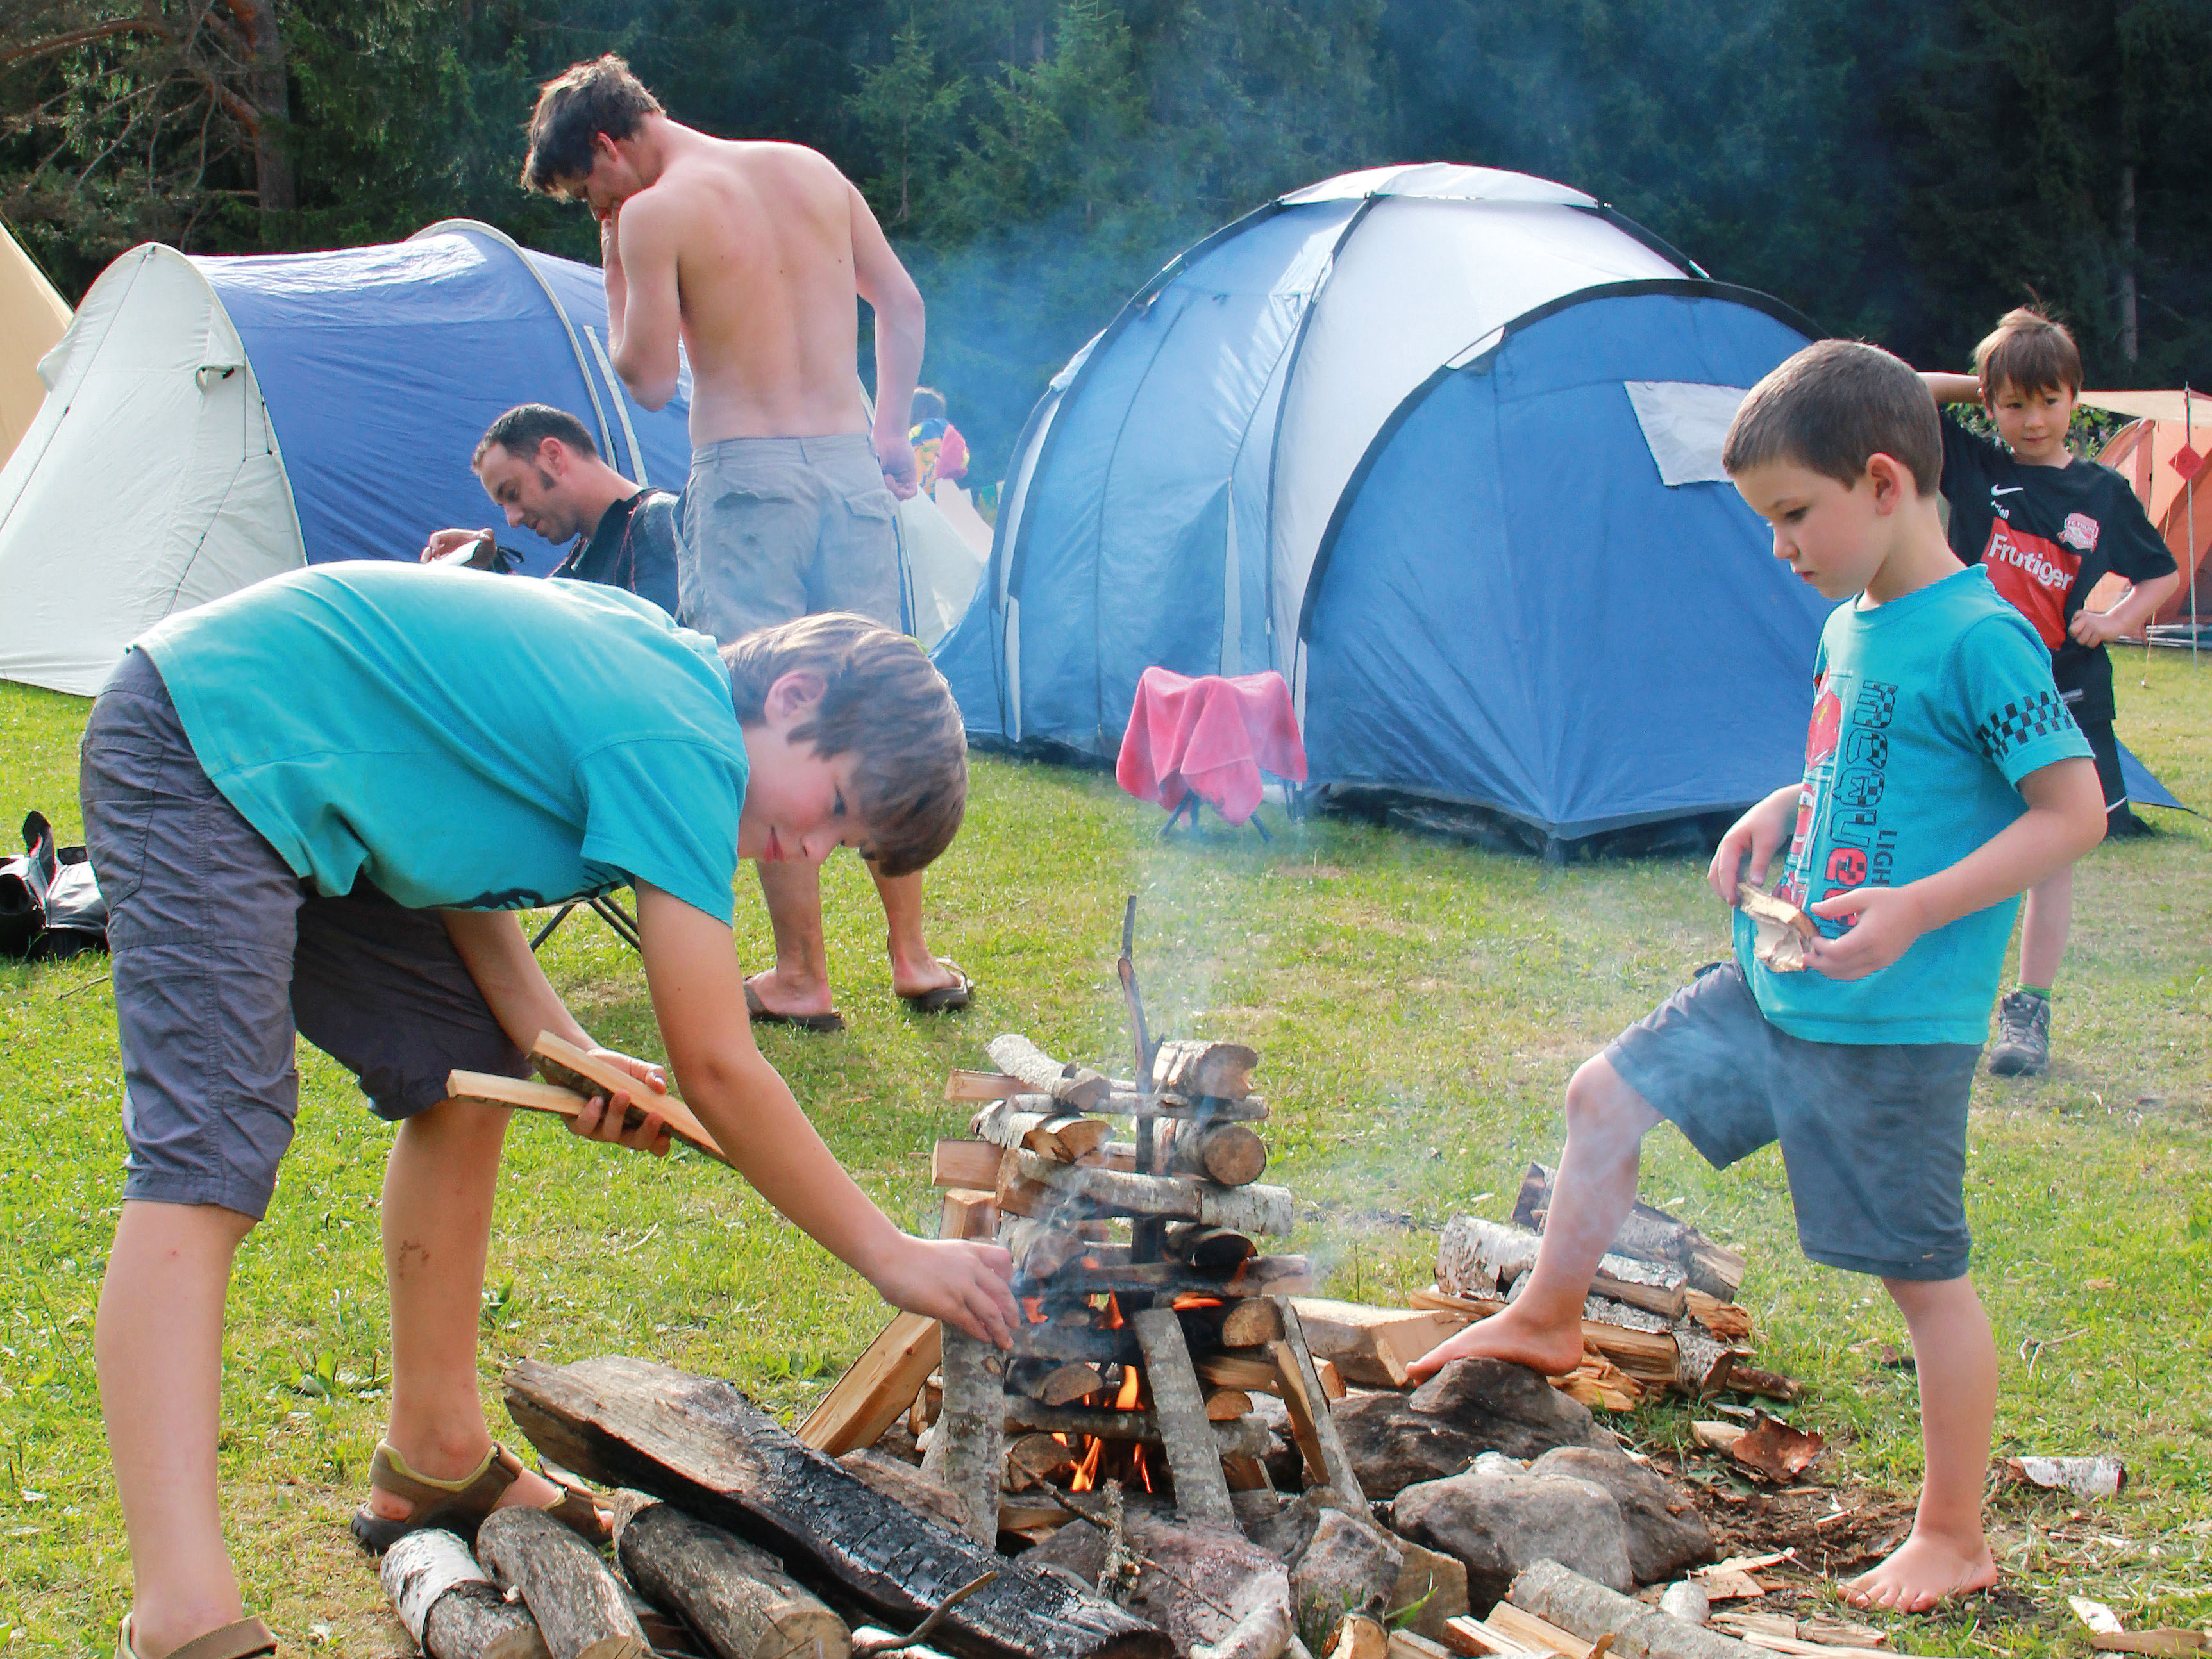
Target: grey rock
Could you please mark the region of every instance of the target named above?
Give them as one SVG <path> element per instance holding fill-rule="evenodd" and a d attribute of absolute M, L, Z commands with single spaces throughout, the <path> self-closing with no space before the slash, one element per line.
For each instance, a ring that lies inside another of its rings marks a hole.
<path fill-rule="evenodd" d="M 1292 1606 L 1300 1628 L 1324 1627 L 1349 1612 L 1379 1616 L 1397 1582 L 1404 1553 L 1397 1540 L 1371 1522 L 1331 1507 L 1318 1513 L 1311 1536 L 1292 1565 L 1290 1575 Z"/>
<path fill-rule="evenodd" d="M 1470 1602 L 1486 1609 L 1504 1596 L 1516 1574 L 1539 1560 L 1554 1560 L 1608 1588 L 1625 1592 L 1632 1587 L 1626 1524 L 1612 1494 L 1593 1483 L 1560 1476 L 1468 1474 L 1409 1486 L 1391 1506 L 1394 1529 L 1413 1541 L 1459 1559 L 1467 1568 Z"/>
<path fill-rule="evenodd" d="M 1716 1541 L 1699 1512 L 1674 1493 L 1661 1476 L 1615 1450 L 1577 1447 L 1555 1449 L 1535 1460 L 1528 1472 L 1535 1478 L 1562 1476 L 1586 1480 L 1603 1487 L 1616 1499 L 1626 1527 L 1631 1568 L 1638 1583 L 1663 1583 L 1675 1577 L 1685 1565 L 1712 1559 Z"/>
<path fill-rule="evenodd" d="M 1528 1368 L 1493 1358 L 1455 1360 L 1411 1395 L 1355 1392 L 1331 1407 L 1364 1495 L 1371 1501 L 1387 1501 L 1410 1486 L 1457 1475 L 1484 1451 L 1497 1451 L 1514 1460 L 1533 1458 L 1559 1446 L 1612 1446 L 1612 1436 L 1595 1423 L 1589 1410 Z"/>
<path fill-rule="evenodd" d="M 1526 1472 L 1529 1465 L 1522 1460 L 1510 1457 L 1500 1452 L 1485 1451 L 1475 1456 L 1470 1472 L 1486 1474 L 1516 1475 Z"/>
<path fill-rule="evenodd" d="M 1685 1579 L 1668 1585 L 1658 1602 L 1659 1610 L 1669 1617 L 1702 1626 L 1709 1622 L 1711 1609 L 1710 1598 L 1704 1586 L 1693 1580 Z"/>
<path fill-rule="evenodd" d="M 1470 1613 L 1466 1567 L 1456 1559 L 1401 1537 L 1404 1560 L 1389 1600 L 1385 1621 L 1399 1626 L 1398 1616 L 1409 1608 L 1417 1608 L 1401 1626 L 1434 1642 L 1444 1642 L 1448 1621 Z"/>

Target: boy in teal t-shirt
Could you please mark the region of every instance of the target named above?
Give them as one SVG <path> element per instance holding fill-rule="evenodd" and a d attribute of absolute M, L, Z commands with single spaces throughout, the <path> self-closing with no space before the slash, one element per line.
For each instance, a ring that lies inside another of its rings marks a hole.
<path fill-rule="evenodd" d="M 921 869 L 953 838 L 965 803 L 964 732 L 948 690 L 915 642 L 853 615 L 814 616 L 717 647 L 644 600 L 605 588 L 367 562 L 291 573 L 171 619 L 143 637 L 104 690 L 86 728 L 80 783 L 91 859 L 109 904 L 129 1159 L 95 1336 L 102 1401 L 137 1581 L 120 1653 L 161 1655 L 207 1635 L 232 1656 L 275 1650 L 264 1626 L 245 1618 L 221 1531 L 216 1474 L 224 1293 L 234 1249 L 265 1211 L 296 1109 L 295 1031 L 354 1070 L 375 1112 L 400 1124 L 386 1171 L 382 1219 L 392 1317 L 392 1417 L 353 1529 L 373 1549 L 428 1524 L 468 1532 L 495 1506 L 526 1502 L 599 1539 L 605 1516 L 491 1443 L 479 1407 L 476 1346 L 493 1190 L 507 1113 L 447 1097 L 452 1069 L 526 1073 L 525 1050 L 542 1030 L 594 1049 L 538 967 L 513 911 L 631 885 L 653 1010 L 689 1105 L 763 1195 L 894 1303 L 1005 1343 L 1017 1316 L 1002 1249 L 903 1235 L 845 1174 L 753 1042 L 730 925 L 736 860 L 810 860 L 852 844 L 893 875 Z M 644 1122 L 625 1132 L 629 1094 L 593 1102 L 571 1127 L 599 1140 L 663 1152 L 659 1066 L 593 1049 L 635 1079 Z"/>
<path fill-rule="evenodd" d="M 1917 1613 L 1996 1579 L 1979 1518 L 1997 1388 L 1995 1343 L 1971 1281 L 1962 1191 L 1968 1097 L 2018 895 L 2094 844 L 2104 830 L 2102 800 L 2089 750 L 2053 684 L 2047 651 L 1980 569 L 1967 570 L 1948 548 L 1936 502 L 1943 449 L 1933 406 L 1911 369 L 1876 347 L 1830 340 L 1802 350 L 1752 389 L 1730 428 L 1723 460 L 1740 493 L 1774 528 L 1776 556 L 1839 606 L 1822 630 L 1803 775 L 1748 811 L 1720 842 L 1708 876 L 1720 898 L 1735 904 L 1741 879 L 1760 883 L 1785 848 L 1780 893 L 1817 920 L 1803 973 L 1776 974 L 1754 957 L 1749 920 L 1735 918 L 1735 961 L 1697 978 L 1578 1070 L 1566 1092 L 1568 1136 L 1539 1259 L 1521 1297 L 1414 1364 L 1417 1377 L 1463 1356 L 1492 1355 L 1561 1374 L 1581 1355 L 1581 1310 L 1594 1271 L 1634 1201 L 1642 1136 L 1667 1118 L 1717 1167 L 1780 1141 L 1802 1249 L 1815 1261 L 1880 1276 L 1910 1325 L 1921 1387 L 1926 1474 L 1913 1533 L 1889 1559 L 1845 1587 L 1853 1601 Z"/>

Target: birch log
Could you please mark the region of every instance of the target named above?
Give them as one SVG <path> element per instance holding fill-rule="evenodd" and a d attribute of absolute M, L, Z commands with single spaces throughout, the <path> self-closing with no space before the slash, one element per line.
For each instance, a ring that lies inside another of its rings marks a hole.
<path fill-rule="evenodd" d="M 462 1540 L 451 1532 L 430 1528 L 404 1535 L 386 1554 L 380 1567 L 380 1580 L 405 1629 L 428 1659 L 547 1659 L 547 1651 L 537 1624 L 526 1607 L 507 1601 Z"/>
<path fill-rule="evenodd" d="M 518 1591 L 539 1626 L 550 1659 L 644 1659 L 651 1647 L 622 1587 L 594 1549 L 573 1531 L 539 1509 L 520 1505 L 495 1510 L 482 1526 L 477 1540 L 479 1558 L 498 1583 Z"/>

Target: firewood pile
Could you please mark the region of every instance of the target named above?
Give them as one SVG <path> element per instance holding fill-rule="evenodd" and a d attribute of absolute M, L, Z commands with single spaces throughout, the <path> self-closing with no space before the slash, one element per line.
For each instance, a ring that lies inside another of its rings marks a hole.
<path fill-rule="evenodd" d="M 1553 1382 L 1589 1407 L 1624 1412 L 1670 1389 L 1696 1399 L 1728 1392 L 1793 1401 L 1802 1391 L 1794 1380 L 1754 1366 L 1751 1316 L 1734 1299 L 1748 1267 L 1742 1254 L 1710 1240 L 1696 1227 L 1639 1200 L 1602 1259 L 1583 1310 L 1584 1358 L 1574 1371 Z M 1525 1174 L 1510 1225 L 1462 1215 L 1448 1222 L 1439 1246 L 1436 1285 L 1411 1297 L 1416 1306 L 1486 1318 L 1516 1299 L 1534 1262 L 1551 1200 L 1553 1171 L 1533 1162 Z"/>

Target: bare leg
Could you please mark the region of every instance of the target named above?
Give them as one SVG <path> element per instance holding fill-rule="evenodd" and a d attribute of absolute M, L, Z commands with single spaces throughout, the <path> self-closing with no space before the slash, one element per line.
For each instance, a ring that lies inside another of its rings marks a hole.
<path fill-rule="evenodd" d="M 133 1646 L 149 1659 L 243 1617 L 238 1585 L 222 1540 L 216 1474 L 224 1306 L 234 1251 L 255 1224 L 251 1218 L 227 1208 L 131 1200 L 123 1205 L 102 1287 L 95 1329 L 95 1354 L 103 1412 L 134 1570 Z"/>
<path fill-rule="evenodd" d="M 1912 1337 L 1921 1395 L 1925 1474 L 1913 1530 L 1905 1544 L 1882 1563 L 1844 1587 L 1844 1597 L 1858 1606 L 1881 1606 L 1907 1613 L 1924 1612 L 1945 1599 L 1985 1589 L 1999 1576 L 1982 1529 L 1981 1511 L 1997 1392 L 1997 1359 L 1988 1321 L 1969 1279 L 1935 1282 L 1885 1279 L 1885 1286 L 1905 1317 Z"/>
<path fill-rule="evenodd" d="M 751 976 L 747 981 L 765 1007 L 777 1013 L 801 1015 L 824 1014 L 833 1011 L 822 921 L 818 865 L 794 861 L 762 862 L 757 866 L 774 934 L 776 958 L 775 969 Z"/>
<path fill-rule="evenodd" d="M 2029 890 L 2025 903 L 2021 952 L 2020 982 L 2048 989 L 2054 984 L 2063 958 L 2070 927 L 2072 869 L 2070 866 Z"/>
<path fill-rule="evenodd" d="M 459 1480 L 480 1465 L 492 1447 L 477 1388 L 477 1340 L 494 1190 L 509 1112 L 467 1103 L 448 1100 L 402 1122 L 387 1164 L 380 1219 L 392 1322 L 392 1406 L 387 1440 L 416 1473 L 434 1479 Z M 559 1490 L 538 1474 L 526 1474 L 503 1493 L 502 1503 L 550 1504 Z M 408 1499 L 373 1488 L 368 1508 L 384 1519 L 404 1519 L 413 1507 Z"/>
<path fill-rule="evenodd" d="M 895 994 L 912 997 L 957 983 L 957 975 L 934 956 L 925 939 L 922 916 L 923 875 L 920 872 L 900 878 L 885 878 L 869 867 L 885 910 Z"/>
<path fill-rule="evenodd" d="M 1635 1200 L 1642 1137 L 1662 1119 L 1600 1054 L 1577 1071 L 1566 1091 L 1567 1137 L 1541 1246 L 1526 1291 L 1504 1311 L 1469 1326 L 1408 1366 L 1413 1377 L 1425 1380 L 1454 1359 L 1490 1356 L 1526 1364 L 1552 1376 L 1572 1370 L 1583 1355 L 1582 1311 L 1596 1266 Z"/>

